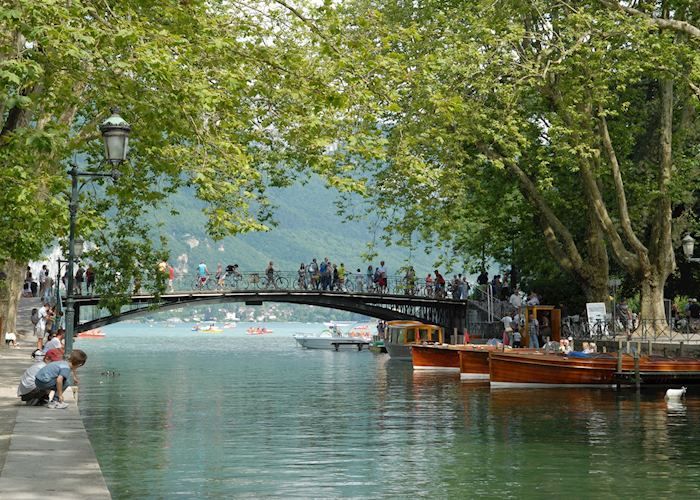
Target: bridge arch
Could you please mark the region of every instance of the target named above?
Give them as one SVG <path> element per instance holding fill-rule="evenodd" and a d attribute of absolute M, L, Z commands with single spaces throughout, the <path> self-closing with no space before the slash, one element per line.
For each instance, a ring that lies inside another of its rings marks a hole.
<path fill-rule="evenodd" d="M 154 310 L 164 310 L 193 305 L 216 304 L 242 302 L 252 305 L 260 305 L 266 302 L 272 302 L 311 305 L 357 313 L 383 320 L 415 320 L 444 327 L 448 333 L 456 329 L 460 334 L 466 325 L 467 311 L 467 302 L 451 299 L 438 299 L 400 295 L 351 294 L 341 292 L 315 291 L 245 291 L 181 293 L 165 294 L 160 296 L 148 295 L 136 295 L 131 298 L 131 308 L 118 315 L 107 315 L 88 321 L 80 322 L 81 310 L 99 304 L 99 296 L 77 297 L 75 302 L 76 310 L 76 333 L 134 318 Z"/>

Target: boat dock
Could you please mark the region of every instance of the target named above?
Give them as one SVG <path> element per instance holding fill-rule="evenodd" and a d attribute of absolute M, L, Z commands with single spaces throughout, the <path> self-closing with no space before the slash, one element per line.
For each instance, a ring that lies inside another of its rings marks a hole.
<path fill-rule="evenodd" d="M 363 346 L 370 346 L 370 341 L 363 342 L 357 341 L 334 341 L 329 343 L 334 347 L 334 351 L 338 351 L 340 347 L 346 345 L 353 346 L 357 345 L 358 351 L 362 350 Z"/>

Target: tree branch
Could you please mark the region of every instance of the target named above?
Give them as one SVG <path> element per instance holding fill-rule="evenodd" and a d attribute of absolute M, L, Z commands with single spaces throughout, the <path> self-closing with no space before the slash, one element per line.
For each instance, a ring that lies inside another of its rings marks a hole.
<path fill-rule="evenodd" d="M 629 243 L 640 256 L 647 254 L 647 249 L 638 238 L 634 232 L 629 214 L 625 191 L 620 168 L 615 151 L 612 144 L 603 110 L 601 108 L 599 122 L 599 129 L 603 144 L 608 156 L 612 171 L 616 194 L 621 225 L 624 234 Z"/>
<path fill-rule="evenodd" d="M 640 260 L 626 248 L 609 214 L 592 170 L 588 162 L 584 159 L 581 159 L 579 168 L 583 182 L 583 187 L 590 206 L 594 211 L 603 230 L 608 237 L 617 260 L 623 265 L 630 274 L 634 274 L 639 270 Z"/>
<path fill-rule="evenodd" d="M 619 2 L 611 0 L 600 0 L 600 3 L 613 10 L 616 10 L 624 12 L 633 16 L 642 17 L 649 20 L 654 24 L 661 29 L 669 29 L 684 33 L 696 39 L 700 40 L 700 29 L 693 25 L 687 22 L 674 19 L 664 19 L 655 17 L 650 14 L 640 10 L 622 5 Z"/>
<path fill-rule="evenodd" d="M 583 259 L 570 232 L 559 219 L 546 201 L 542 196 L 533 182 L 515 161 L 505 158 L 502 155 L 500 158 L 511 173 L 515 175 L 522 193 L 538 211 L 541 215 L 544 223 L 542 226 L 545 233 L 545 237 L 549 248 L 552 243 L 560 244 L 566 257 L 567 262 L 562 261 L 562 267 L 573 269 L 581 269 L 584 264 Z M 556 254 L 552 254 L 556 259 Z"/>

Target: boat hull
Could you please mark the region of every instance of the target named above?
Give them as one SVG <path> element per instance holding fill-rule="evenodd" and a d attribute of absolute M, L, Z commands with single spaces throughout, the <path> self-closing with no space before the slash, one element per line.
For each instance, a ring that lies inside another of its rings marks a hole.
<path fill-rule="evenodd" d="M 355 337 L 320 337 L 299 335 L 295 335 L 294 337 L 297 343 L 302 347 L 309 349 L 342 350 L 354 350 L 356 351 L 369 343 L 367 340 Z"/>
<path fill-rule="evenodd" d="M 461 380 L 489 380 L 489 350 L 485 349 L 471 349 L 459 351 L 459 367 Z"/>
<path fill-rule="evenodd" d="M 411 352 L 412 362 L 414 370 L 427 370 L 436 371 L 459 372 L 459 350 L 440 345 L 412 345 Z"/>
<path fill-rule="evenodd" d="M 614 357 L 600 358 L 569 358 L 561 356 L 537 354 L 520 354 L 493 352 L 489 353 L 490 376 L 490 384 L 495 387 L 550 387 L 573 386 L 609 386 L 615 383 L 615 377 L 617 361 Z M 623 362 L 623 369 L 630 369 L 630 360 L 627 355 Z"/>
<path fill-rule="evenodd" d="M 389 356 L 393 359 L 397 360 L 406 361 L 412 361 L 411 348 L 413 346 L 406 344 L 401 344 L 393 343 L 385 341 L 385 347 Z"/>

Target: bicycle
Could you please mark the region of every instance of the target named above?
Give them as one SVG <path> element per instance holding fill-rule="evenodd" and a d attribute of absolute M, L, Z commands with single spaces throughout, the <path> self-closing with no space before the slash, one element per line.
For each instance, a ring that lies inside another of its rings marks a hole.
<path fill-rule="evenodd" d="M 202 277 L 198 276 L 194 278 L 191 288 L 194 291 L 203 291 L 212 289 L 212 281 L 209 276 Z"/>
<path fill-rule="evenodd" d="M 224 279 L 224 288 L 233 289 L 238 289 L 243 288 L 243 276 L 239 273 L 227 273 Z"/>
<path fill-rule="evenodd" d="M 271 276 L 265 275 L 263 283 L 262 288 L 271 289 L 289 289 L 289 284 L 288 279 L 276 273 Z"/>

